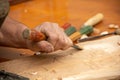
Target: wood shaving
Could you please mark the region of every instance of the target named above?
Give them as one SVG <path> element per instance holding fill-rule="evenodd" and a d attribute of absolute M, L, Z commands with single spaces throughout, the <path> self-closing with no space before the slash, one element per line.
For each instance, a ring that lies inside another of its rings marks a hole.
<path fill-rule="evenodd" d="M 29 74 L 35 75 L 39 74 L 37 73 L 39 72 L 33 72 Z"/>
<path fill-rule="evenodd" d="M 35 55 L 40 55 L 42 53 L 38 52 L 35 52 Z"/>
<path fill-rule="evenodd" d="M 83 34 L 80 39 L 88 38 L 89 37 L 85 34 Z"/>
<path fill-rule="evenodd" d="M 119 27 L 119 25 L 113 24 L 109 24 L 108 27 L 112 29 L 118 29 Z"/>
<path fill-rule="evenodd" d="M 103 35 L 108 34 L 108 31 L 103 31 L 105 32 L 101 32 L 100 35 Z"/>
<path fill-rule="evenodd" d="M 116 25 L 113 27 L 118 29 L 119 27 L 119 25 Z"/>

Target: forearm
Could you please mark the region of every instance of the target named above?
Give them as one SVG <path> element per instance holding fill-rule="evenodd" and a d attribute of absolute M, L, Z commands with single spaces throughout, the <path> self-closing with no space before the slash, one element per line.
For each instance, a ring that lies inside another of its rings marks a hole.
<path fill-rule="evenodd" d="M 5 46 L 15 47 L 22 48 L 27 48 L 26 43 L 24 38 L 23 40 L 22 34 L 23 30 L 27 28 L 24 24 L 18 22 L 8 17 L 7 17 L 2 26 L 0 30 L 0 45 Z"/>

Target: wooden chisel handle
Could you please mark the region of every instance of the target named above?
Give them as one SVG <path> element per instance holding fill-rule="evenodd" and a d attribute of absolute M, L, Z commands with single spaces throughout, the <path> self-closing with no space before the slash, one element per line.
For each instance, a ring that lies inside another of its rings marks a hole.
<path fill-rule="evenodd" d="M 34 29 L 30 30 L 31 29 L 26 29 L 24 30 L 22 35 L 24 39 L 32 40 L 32 41 L 36 42 L 44 40 L 46 40 L 46 36 L 43 34 L 45 33 L 39 32 L 38 31 Z"/>

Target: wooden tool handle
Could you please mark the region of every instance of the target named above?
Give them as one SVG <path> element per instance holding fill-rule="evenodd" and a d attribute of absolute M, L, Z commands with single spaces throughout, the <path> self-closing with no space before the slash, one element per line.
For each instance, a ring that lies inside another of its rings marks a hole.
<path fill-rule="evenodd" d="M 84 23 L 84 26 L 88 26 L 89 25 L 93 26 L 103 20 L 104 15 L 101 13 L 99 13 L 89 19 Z"/>
<path fill-rule="evenodd" d="M 46 40 L 46 36 L 41 32 L 39 32 L 33 29 L 32 30 L 26 29 L 22 32 L 24 33 L 22 34 L 24 39 L 33 40 L 31 41 L 37 42 L 42 40 Z"/>

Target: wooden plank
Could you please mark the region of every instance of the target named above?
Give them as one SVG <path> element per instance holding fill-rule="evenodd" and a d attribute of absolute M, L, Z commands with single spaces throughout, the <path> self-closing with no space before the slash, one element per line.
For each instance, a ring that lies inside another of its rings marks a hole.
<path fill-rule="evenodd" d="M 0 69 L 19 74 L 30 78 L 30 80 L 59 80 L 68 78 L 73 76 L 73 77 L 77 75 L 78 79 L 73 79 L 76 80 L 105 80 L 118 77 L 120 76 L 120 45 L 117 44 L 118 41 L 120 41 L 120 36 L 113 36 L 111 37 L 99 40 L 80 43 L 77 45 L 83 46 L 84 50 L 80 51 L 78 51 L 72 48 L 70 48 L 67 50 L 63 51 L 59 51 L 52 53 L 51 53 L 48 55 L 33 56 L 20 59 L 18 59 L 2 63 L 0 63 Z"/>

